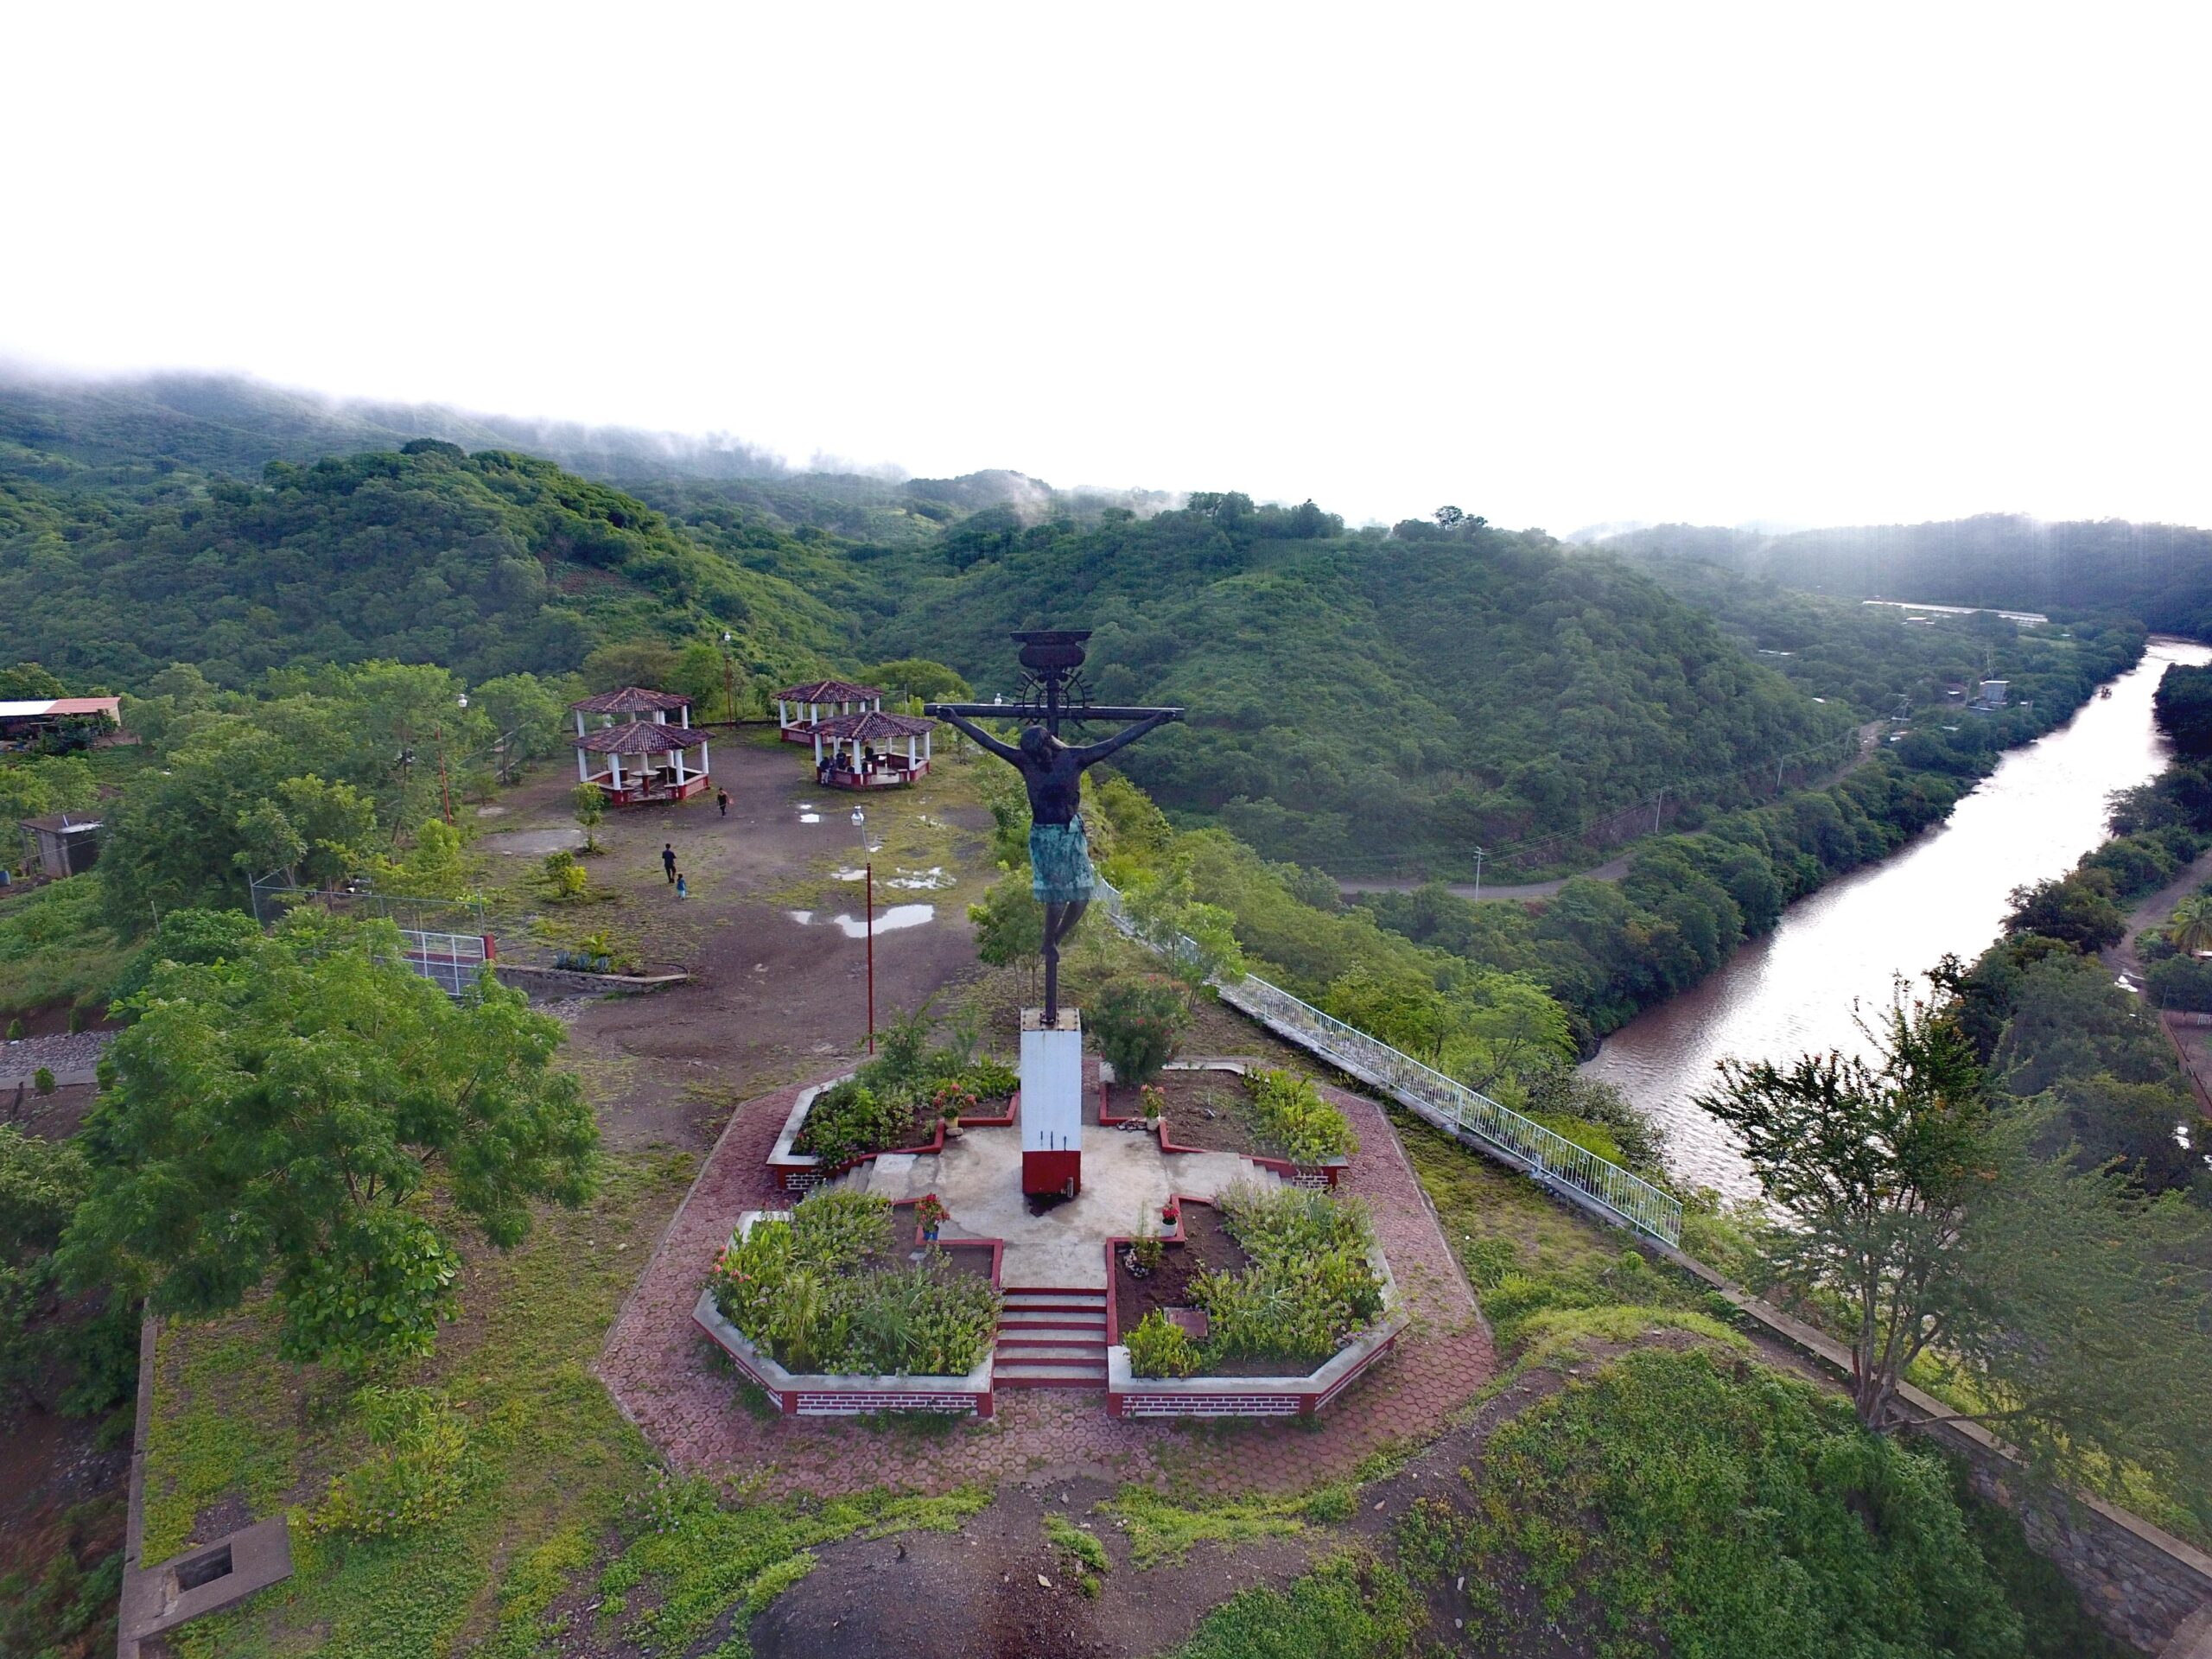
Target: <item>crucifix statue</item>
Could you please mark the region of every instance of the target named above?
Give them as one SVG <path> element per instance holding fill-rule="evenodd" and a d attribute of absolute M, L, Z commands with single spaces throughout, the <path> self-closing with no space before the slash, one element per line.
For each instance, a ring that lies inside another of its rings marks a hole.
<path fill-rule="evenodd" d="M 1012 704 L 929 703 L 924 712 L 944 719 L 982 747 L 1018 768 L 1027 786 L 1033 819 L 1029 839 L 1033 894 L 1044 906 L 1045 1023 L 1049 1029 L 1058 1020 L 1058 945 L 1072 932 L 1089 904 L 1096 884 L 1079 806 L 1082 772 L 1164 723 L 1182 718 L 1181 709 L 1096 707 L 1084 701 L 1080 671 L 1089 631 L 1029 631 L 1012 636 L 1023 645 L 1019 659 L 1029 676 L 1023 696 Z M 1063 721 L 1133 721 L 1101 742 L 1070 746 L 1058 735 Z M 1001 741 L 973 723 L 969 715 L 1027 721 L 1015 745 Z"/>

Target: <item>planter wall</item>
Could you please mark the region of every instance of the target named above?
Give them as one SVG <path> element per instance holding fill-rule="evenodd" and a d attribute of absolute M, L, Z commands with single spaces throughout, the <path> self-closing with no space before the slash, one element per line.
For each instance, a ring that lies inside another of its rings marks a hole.
<path fill-rule="evenodd" d="M 1136 1378 L 1132 1370 L 1128 1348 L 1119 1341 L 1120 1251 L 1132 1241 L 1118 1236 L 1106 1244 L 1108 1281 L 1108 1410 L 1110 1416 L 1127 1419 L 1150 1417 L 1230 1418 L 1314 1415 L 1329 1405 L 1393 1348 L 1409 1321 L 1379 1245 L 1371 1248 L 1369 1262 L 1383 1286 L 1383 1313 L 1376 1323 L 1310 1373 L 1267 1376 L 1200 1376 L 1186 1378 Z M 1160 1235 L 1173 1245 L 1185 1239 L 1182 1217 L 1187 1206 L 1205 1202 L 1178 1194 L 1173 1200 L 1178 1215 L 1173 1230 Z"/>
<path fill-rule="evenodd" d="M 1278 1175 L 1287 1184 L 1311 1190 L 1330 1190 L 1336 1187 L 1351 1160 L 1344 1157 L 1333 1158 L 1317 1165 L 1297 1165 L 1287 1160 L 1243 1154 L 1253 1163 Z M 1100 1127 L 1112 1128 L 1143 1121 L 1139 1116 L 1116 1116 L 1110 1109 L 1110 1084 L 1103 1078 L 1100 1084 Z M 1187 1063 L 1170 1062 L 1163 1070 L 1178 1071 L 1222 1071 L 1243 1077 L 1247 1070 L 1243 1062 L 1207 1061 Z M 1184 1146 L 1170 1141 L 1167 1123 L 1164 1120 L 1156 1134 L 1163 1154 L 1187 1154 L 1207 1150 Z"/>
<path fill-rule="evenodd" d="M 755 1345 L 720 1312 L 710 1288 L 702 1289 L 693 1311 L 693 1323 L 721 1349 L 741 1374 L 768 1395 L 785 1416 L 854 1415 L 883 1411 L 925 1412 L 987 1417 L 994 1415 L 993 1355 L 990 1351 L 973 1371 L 960 1376 L 871 1376 L 791 1373 Z M 971 1240 L 948 1244 L 948 1248 L 989 1249 L 991 1252 L 990 1280 L 995 1289 L 999 1282 L 1000 1240 Z M 741 1238 L 757 1220 L 787 1220 L 789 1212 L 746 1211 L 736 1231 Z"/>
<path fill-rule="evenodd" d="M 825 1166 L 818 1157 L 793 1150 L 815 1099 L 824 1090 L 849 1079 L 855 1074 L 849 1072 L 800 1090 L 766 1165 L 779 1192 L 800 1194 L 876 1157 L 892 1154 L 935 1154 L 943 1152 L 944 1138 L 942 1124 L 934 1127 L 930 1140 L 916 1145 L 868 1153 L 835 1166 Z M 1019 1091 L 1009 1101 L 1007 1115 L 994 1116 L 976 1116 L 962 1117 L 962 1128 L 1012 1127 L 1019 1113 Z"/>

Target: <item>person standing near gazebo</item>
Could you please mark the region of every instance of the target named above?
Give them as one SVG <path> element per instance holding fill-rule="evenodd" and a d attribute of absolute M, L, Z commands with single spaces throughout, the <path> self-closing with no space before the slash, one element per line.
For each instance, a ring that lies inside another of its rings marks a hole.
<path fill-rule="evenodd" d="M 673 850 L 672 842 L 664 844 L 661 857 L 668 883 L 672 886 L 677 881 L 677 856 Z"/>

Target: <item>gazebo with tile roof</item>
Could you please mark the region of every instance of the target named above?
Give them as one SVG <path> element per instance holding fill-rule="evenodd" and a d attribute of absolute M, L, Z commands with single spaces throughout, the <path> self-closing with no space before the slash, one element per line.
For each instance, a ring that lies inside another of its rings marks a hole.
<path fill-rule="evenodd" d="M 707 734 L 689 728 L 690 698 L 633 685 L 572 703 L 578 734 L 575 739 L 580 781 L 595 784 L 612 804 L 628 805 L 687 799 L 711 787 Z M 604 770 L 594 770 L 596 759 L 603 758 Z M 676 724 L 668 723 L 671 712 L 678 715 Z M 594 715 L 601 722 L 595 727 L 588 723 Z"/>
<path fill-rule="evenodd" d="M 937 721 L 925 718 L 872 710 L 820 721 L 812 727 L 817 781 L 826 786 L 857 790 L 905 785 L 928 773 L 931 763 L 931 739 Z M 903 741 L 904 753 L 893 747 Z"/>
<path fill-rule="evenodd" d="M 880 689 L 832 679 L 788 686 L 774 694 L 782 741 L 801 744 L 810 741 L 817 726 L 827 719 L 880 710 L 884 694 Z"/>

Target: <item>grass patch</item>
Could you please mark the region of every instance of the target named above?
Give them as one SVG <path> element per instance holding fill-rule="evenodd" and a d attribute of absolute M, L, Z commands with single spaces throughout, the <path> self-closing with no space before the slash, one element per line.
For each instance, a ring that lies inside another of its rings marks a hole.
<path fill-rule="evenodd" d="M 101 890 L 96 879 L 79 876 L 46 885 L 24 895 L 0 900 L 0 1015 L 23 1013 L 62 1002 L 89 1004 L 102 1000 L 131 955 L 131 946 L 117 939 L 100 919 Z"/>
<path fill-rule="evenodd" d="M 464 1322 L 442 1332 L 436 1357 L 386 1380 L 434 1391 L 468 1427 L 467 1478 L 452 1509 L 400 1537 L 295 1536 L 295 1574 L 283 1590 L 180 1629 L 171 1639 L 185 1659 L 249 1659 L 311 1650 L 337 1659 L 429 1659 L 478 1645 L 505 1656 L 535 1653 L 550 1632 L 547 1611 L 591 1565 L 597 1546 L 652 1479 L 649 1449 L 587 1370 L 661 1222 L 681 1195 L 692 1168 L 689 1156 L 609 1157 L 601 1194 L 588 1210 L 542 1211 L 531 1238 L 509 1255 L 472 1248 L 462 1286 Z M 273 1322 L 249 1313 L 219 1329 L 173 1327 L 162 1339 L 181 1351 L 157 1383 L 149 1446 L 149 1559 L 181 1542 L 194 1509 L 232 1493 L 257 1516 L 276 1511 L 287 1494 L 310 1501 L 377 1453 L 351 1388 L 273 1358 Z"/>
<path fill-rule="evenodd" d="M 711 1483 L 695 1479 L 660 1481 L 632 1505 L 636 1537 L 600 1576 L 598 1592 L 626 1610 L 643 1587 L 653 1605 L 620 1627 L 621 1637 L 652 1654 L 682 1652 L 707 1635 L 721 1615 L 741 1604 L 747 1619 L 812 1568 L 814 1547 L 856 1535 L 873 1539 L 912 1530 L 953 1531 L 987 1505 L 988 1496 L 969 1487 L 940 1497 L 901 1497 L 878 1491 L 839 1498 L 724 1507 Z M 745 1652 L 741 1627 L 723 1645 L 728 1651 Z"/>
<path fill-rule="evenodd" d="M 1487 1593 L 1476 1601 L 1480 1637 L 1506 1651 L 1536 1643 L 1552 1624 L 1604 1634 L 1609 1654 L 1699 1653 L 1720 1659 L 1840 1651 L 1994 1659 L 2024 1653 L 2021 1622 L 1971 1538 L 1940 1460 L 1863 1432 L 1841 1399 L 1766 1368 L 1711 1354 L 1646 1350 L 1629 1354 L 1501 1427 L 1488 1445 L 1471 1513 L 1456 1519 L 1432 1508 L 1404 1544 L 1408 1557 L 1463 1573 Z"/>
<path fill-rule="evenodd" d="M 1129 1541 L 1133 1564 L 1140 1569 L 1185 1559 L 1192 1546 L 1206 1541 L 1234 1547 L 1267 1538 L 1293 1535 L 1304 1531 L 1309 1523 L 1341 1520 L 1350 1515 L 1353 1500 L 1348 1485 L 1335 1483 L 1298 1496 L 1205 1502 L 1198 1505 L 1182 1504 L 1144 1486 L 1130 1485 L 1099 1510 L 1117 1523 Z"/>
<path fill-rule="evenodd" d="M 156 1402 L 168 1408 L 149 1440 L 146 1470 L 143 1558 L 149 1562 L 165 1560 L 191 1542 L 195 1518 L 202 1510 L 229 1496 L 241 1498 L 257 1519 L 276 1511 L 296 1478 L 299 1414 L 286 1397 L 282 1378 L 293 1369 L 275 1357 L 272 1323 L 250 1316 L 214 1327 L 170 1324 L 160 1332 L 156 1351 Z"/>
<path fill-rule="evenodd" d="M 1424 1610 L 1405 1576 L 1392 1567 L 1370 1559 L 1344 1555 L 1333 1558 L 1280 1591 L 1264 1588 L 1247 1589 L 1207 1615 L 1188 1643 L 1177 1651 L 1177 1659 L 1307 1659 L 1325 1655 L 1333 1659 L 1393 1659 L 1412 1653 Z"/>
<path fill-rule="evenodd" d="M 1102 1541 L 1093 1534 L 1057 1513 L 1046 1513 L 1042 1527 L 1046 1542 L 1065 1554 L 1075 1567 L 1102 1575 L 1111 1571 L 1111 1560 Z"/>

